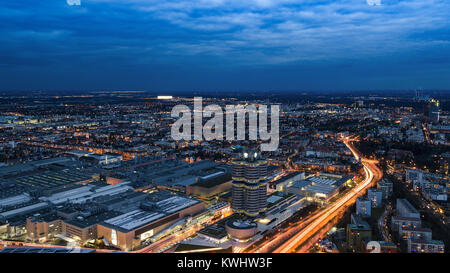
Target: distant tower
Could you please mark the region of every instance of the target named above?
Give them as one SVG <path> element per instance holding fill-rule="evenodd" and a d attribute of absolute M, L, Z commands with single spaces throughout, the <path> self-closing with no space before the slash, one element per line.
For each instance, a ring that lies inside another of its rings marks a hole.
<path fill-rule="evenodd" d="M 239 157 L 233 160 L 232 173 L 233 184 L 232 191 L 232 208 L 235 213 L 240 213 L 252 217 L 258 216 L 266 210 L 267 204 L 267 187 L 266 189 L 267 181 L 266 182 L 267 174 L 267 160 L 263 159 L 260 153 L 253 151 L 243 151 Z"/>
<path fill-rule="evenodd" d="M 426 102 L 424 111 L 424 115 L 429 118 L 434 122 L 439 122 L 440 116 L 439 100 L 431 99 L 427 102 Z"/>

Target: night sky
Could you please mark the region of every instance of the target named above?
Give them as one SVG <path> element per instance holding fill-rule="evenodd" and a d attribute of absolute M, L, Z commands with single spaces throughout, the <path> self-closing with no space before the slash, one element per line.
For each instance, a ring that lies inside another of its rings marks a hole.
<path fill-rule="evenodd" d="M 87 90 L 208 91 L 273 90 L 315 90 L 450 89 L 450 0 L 208 0 L 80 0 L 10 0 L 0 2 L 0 91 L 65 90 Z"/>

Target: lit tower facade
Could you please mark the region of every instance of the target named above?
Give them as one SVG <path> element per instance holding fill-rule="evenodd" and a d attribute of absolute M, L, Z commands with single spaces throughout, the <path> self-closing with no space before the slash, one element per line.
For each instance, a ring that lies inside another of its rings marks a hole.
<path fill-rule="evenodd" d="M 439 105 L 440 105 L 439 101 L 434 99 L 430 99 L 425 105 L 425 116 L 426 116 L 432 120 L 434 122 L 439 122 L 440 116 L 440 109 Z"/>
<path fill-rule="evenodd" d="M 232 189 L 232 208 L 234 212 L 244 214 L 251 217 L 255 217 L 261 214 L 266 210 L 267 204 L 267 160 L 262 158 L 261 154 L 253 151 L 244 151 L 239 157 L 233 160 L 232 173 L 233 184 Z"/>

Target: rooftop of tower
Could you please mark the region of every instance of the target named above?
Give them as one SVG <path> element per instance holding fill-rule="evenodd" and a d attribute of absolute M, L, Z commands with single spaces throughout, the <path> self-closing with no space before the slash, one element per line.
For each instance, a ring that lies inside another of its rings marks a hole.
<path fill-rule="evenodd" d="M 265 161 L 265 159 L 260 152 L 255 151 L 257 150 L 250 149 L 246 149 L 242 151 L 244 152 L 239 153 L 239 155 L 232 161 L 237 162 L 254 162 Z"/>

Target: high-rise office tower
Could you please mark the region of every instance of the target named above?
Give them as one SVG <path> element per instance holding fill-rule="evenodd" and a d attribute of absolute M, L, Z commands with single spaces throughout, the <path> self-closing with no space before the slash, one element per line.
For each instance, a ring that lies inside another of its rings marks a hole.
<path fill-rule="evenodd" d="M 239 213 L 254 217 L 259 215 L 265 211 L 267 206 L 267 180 L 266 182 L 267 174 L 267 161 L 262 157 L 260 153 L 253 151 L 243 151 L 239 157 L 233 160 L 232 173 L 233 184 L 232 191 L 232 208 L 235 213 Z"/>
<path fill-rule="evenodd" d="M 434 122 L 439 122 L 440 116 L 440 112 L 439 101 L 434 99 L 430 99 L 425 105 L 424 108 L 424 112 L 425 116 L 429 118 Z"/>

